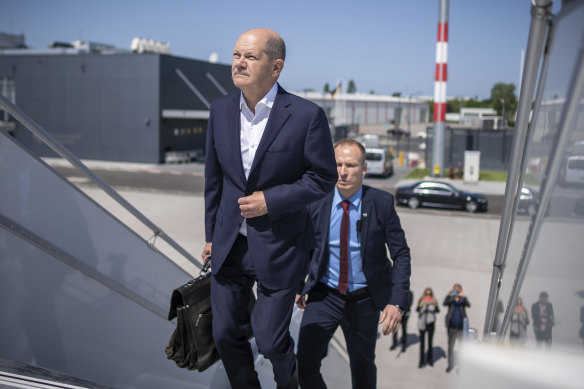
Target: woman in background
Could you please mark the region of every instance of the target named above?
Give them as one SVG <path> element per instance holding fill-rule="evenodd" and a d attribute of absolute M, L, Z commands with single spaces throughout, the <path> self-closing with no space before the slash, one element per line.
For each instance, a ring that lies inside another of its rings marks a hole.
<path fill-rule="evenodd" d="M 418 327 L 420 335 L 420 353 L 419 368 L 423 367 L 425 363 L 425 339 L 427 334 L 428 341 L 427 362 L 430 366 L 433 366 L 433 336 L 435 328 L 436 314 L 439 313 L 439 306 L 431 288 L 426 288 L 418 303 L 416 310 L 419 316 L 418 323 Z"/>
<path fill-rule="evenodd" d="M 521 345 L 525 344 L 527 336 L 527 327 L 530 323 L 527 311 L 523 305 L 521 296 L 519 297 L 515 308 L 511 317 L 510 332 L 510 340 L 511 344 L 516 345 Z"/>

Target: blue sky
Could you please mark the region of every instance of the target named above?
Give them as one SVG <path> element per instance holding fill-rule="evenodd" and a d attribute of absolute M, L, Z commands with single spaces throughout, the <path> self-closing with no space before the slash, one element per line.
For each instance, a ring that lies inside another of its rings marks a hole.
<path fill-rule="evenodd" d="M 284 2 L 219 0 L 211 1 L 89 0 L 1 0 L 0 32 L 25 33 L 27 46 L 44 49 L 53 41 L 90 40 L 129 49 L 132 39 L 137 36 L 168 42 L 174 55 L 206 60 L 212 52 L 217 52 L 221 63 L 230 63 L 233 45 L 241 32 L 254 27 L 269 27 L 279 32 L 286 41 L 288 54 L 280 84 L 290 90 L 314 89 L 321 91 L 325 83 L 334 84 L 338 81 L 353 79 L 359 92 L 368 93 L 371 89 L 380 94 L 401 93 L 419 95 L 433 95 L 438 13 L 438 0 L 388 0 L 368 1 L 296 0 Z M 521 50 L 526 47 L 530 20 L 530 0 L 450 0 L 447 96 L 489 97 L 491 87 L 498 82 L 519 84 Z M 556 1 L 553 10 L 558 12 L 561 1 Z"/>

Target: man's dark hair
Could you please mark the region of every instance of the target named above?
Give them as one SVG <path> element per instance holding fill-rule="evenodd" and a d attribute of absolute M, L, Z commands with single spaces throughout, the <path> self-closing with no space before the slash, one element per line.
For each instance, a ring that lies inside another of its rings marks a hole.
<path fill-rule="evenodd" d="M 280 59 L 285 60 L 286 54 L 286 49 L 284 40 L 280 37 L 270 37 L 267 41 L 264 51 L 270 59 Z"/>
<path fill-rule="evenodd" d="M 346 145 L 350 145 L 358 147 L 361 153 L 361 164 L 363 165 L 365 162 L 366 151 L 364 146 L 359 142 L 353 139 L 352 139 L 346 138 L 348 139 L 344 139 L 337 141 L 334 145 L 334 146 L 335 151 L 337 147 Z"/>

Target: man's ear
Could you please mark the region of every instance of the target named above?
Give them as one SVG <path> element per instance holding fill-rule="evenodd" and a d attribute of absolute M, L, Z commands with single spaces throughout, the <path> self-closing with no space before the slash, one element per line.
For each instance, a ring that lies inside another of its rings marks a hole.
<path fill-rule="evenodd" d="M 365 176 L 367 171 L 367 165 L 366 161 L 363 165 L 363 176 Z"/>
<path fill-rule="evenodd" d="M 284 67 L 284 61 L 281 59 L 276 59 L 273 64 L 273 69 L 272 73 L 274 77 L 279 77 L 279 76 L 282 71 Z"/>

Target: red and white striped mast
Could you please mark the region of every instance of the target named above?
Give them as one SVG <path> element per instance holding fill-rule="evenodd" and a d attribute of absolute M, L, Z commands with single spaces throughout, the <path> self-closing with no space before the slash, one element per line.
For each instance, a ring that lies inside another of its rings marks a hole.
<path fill-rule="evenodd" d="M 432 165 L 431 172 L 432 176 L 442 176 L 444 169 L 443 163 L 444 159 L 445 127 L 447 77 L 448 77 L 447 68 L 448 34 L 448 20 L 449 0 L 439 0 L 439 10 L 438 33 L 436 51 L 436 66 L 434 96 L 434 124 L 432 154 Z"/>

